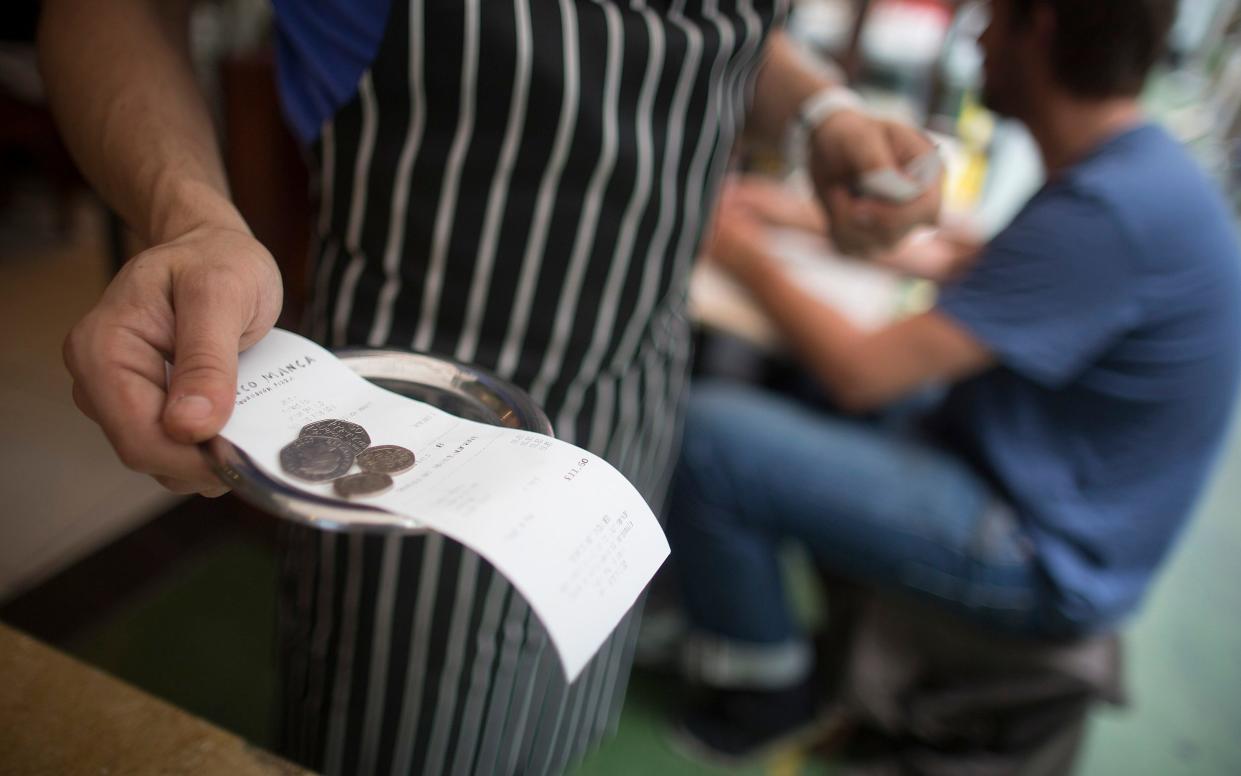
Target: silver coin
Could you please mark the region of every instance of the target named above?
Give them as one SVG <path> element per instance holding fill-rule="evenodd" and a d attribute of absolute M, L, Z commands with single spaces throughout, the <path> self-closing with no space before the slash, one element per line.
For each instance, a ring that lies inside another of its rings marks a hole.
<path fill-rule="evenodd" d="M 287 445 L 280 451 L 279 458 L 282 469 L 289 475 L 308 482 L 323 482 L 335 479 L 348 473 L 355 460 L 355 455 L 349 442 L 334 437 L 322 436 L 302 436 Z"/>
<path fill-rule="evenodd" d="M 381 445 L 368 448 L 357 455 L 357 465 L 365 472 L 379 473 L 393 475 L 407 471 L 415 465 L 415 456 L 413 452 L 403 447 L 395 445 Z"/>
<path fill-rule="evenodd" d="M 339 478 L 333 482 L 333 488 L 339 496 L 350 499 L 366 497 L 380 494 L 391 488 L 393 484 L 392 478 L 386 474 L 371 472 L 364 472 Z"/>
<path fill-rule="evenodd" d="M 371 442 L 369 435 L 363 427 L 355 423 L 338 419 L 325 419 L 309 423 L 301 429 L 298 436 L 322 436 L 333 437 L 347 442 L 355 455 L 369 447 Z"/>

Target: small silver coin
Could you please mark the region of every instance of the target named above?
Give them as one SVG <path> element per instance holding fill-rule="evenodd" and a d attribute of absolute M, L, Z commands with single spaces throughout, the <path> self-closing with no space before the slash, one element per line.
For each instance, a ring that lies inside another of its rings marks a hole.
<path fill-rule="evenodd" d="M 335 479 L 348 473 L 356 457 L 349 442 L 334 437 L 324 436 L 302 436 L 287 445 L 281 450 L 279 458 L 282 469 L 289 475 L 308 482 L 323 482 Z"/>
<path fill-rule="evenodd" d="M 364 472 L 339 478 L 333 482 L 333 488 L 339 496 L 349 499 L 361 498 L 380 494 L 391 488 L 393 484 L 392 478 L 386 474 L 371 472 Z"/>
<path fill-rule="evenodd" d="M 363 427 L 355 423 L 338 419 L 325 419 L 310 423 L 303 427 L 299 433 L 299 437 L 314 436 L 323 436 L 336 438 L 348 443 L 355 455 L 361 452 L 370 446 L 371 439 Z"/>
<path fill-rule="evenodd" d="M 395 445 L 381 445 L 368 448 L 357 455 L 357 464 L 363 471 L 391 475 L 399 474 L 412 468 L 415 463 L 415 456 L 413 452 L 403 447 Z"/>

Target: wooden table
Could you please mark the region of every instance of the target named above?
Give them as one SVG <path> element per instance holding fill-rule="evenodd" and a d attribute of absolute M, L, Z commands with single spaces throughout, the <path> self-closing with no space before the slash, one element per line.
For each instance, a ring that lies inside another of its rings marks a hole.
<path fill-rule="evenodd" d="M 0 772 L 33 776 L 45 774 L 174 774 L 192 776 L 292 776 L 310 773 L 169 704 L 63 654 L 0 623 Z"/>

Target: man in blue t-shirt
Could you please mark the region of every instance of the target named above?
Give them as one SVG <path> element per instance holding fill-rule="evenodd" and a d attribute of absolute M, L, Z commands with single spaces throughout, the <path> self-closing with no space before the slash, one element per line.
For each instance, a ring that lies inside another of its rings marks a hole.
<path fill-rule="evenodd" d="M 946 400 L 915 433 L 886 432 L 739 386 L 696 386 L 669 517 L 669 533 L 694 635 L 687 660 L 698 679 L 719 692 L 711 706 L 686 718 L 683 733 L 722 754 L 744 755 L 789 732 L 815 712 L 811 648 L 795 626 L 780 578 L 778 550 L 790 537 L 806 545 L 820 565 L 852 581 L 914 595 L 993 630 L 1033 638 L 1067 638 L 1111 627 L 1135 609 L 1189 514 L 1215 459 L 1236 396 L 1241 365 L 1241 274 L 1233 223 L 1217 192 L 1173 138 L 1141 117 L 1137 97 L 1176 11 L 1172 0 L 1095 0 L 1085 14 L 1074 0 L 994 0 L 992 21 L 983 38 L 986 104 L 1026 123 L 1041 149 L 1049 181 L 964 275 L 946 286 L 935 309 L 877 331 L 863 332 L 801 289 L 763 249 L 751 213 L 724 200 L 710 254 L 751 292 L 841 409 L 857 413 L 877 409 L 932 384 L 952 384 Z"/>

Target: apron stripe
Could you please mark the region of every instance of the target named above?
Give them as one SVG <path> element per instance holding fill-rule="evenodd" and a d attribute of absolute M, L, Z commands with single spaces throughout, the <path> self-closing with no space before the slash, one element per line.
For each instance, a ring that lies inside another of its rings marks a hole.
<path fill-rule="evenodd" d="M 573 138 L 574 126 L 578 111 L 579 93 L 578 32 L 576 14 L 570 0 L 560 0 L 564 59 L 564 82 L 562 102 L 552 156 L 540 185 L 533 227 L 529 236 L 522 262 L 522 270 L 506 336 L 502 345 L 496 369 L 501 377 L 511 380 L 517 370 L 521 349 L 533 310 L 532 303 L 548 233 L 556 189 L 559 183 Z"/>
<path fill-rule="evenodd" d="M 586 670 L 570 687 L 571 700 L 567 707 L 568 713 L 562 717 L 556 736 L 556 745 L 553 753 L 548 759 L 548 773 L 560 774 L 564 771 L 577 742 L 576 738 L 578 727 L 586 699 L 594 686 L 598 670 L 600 654 L 596 654 L 591 660 Z"/>
<path fill-rule="evenodd" d="M 319 260 L 308 275 L 314 278 L 314 292 L 305 314 L 304 329 L 318 341 L 323 342 L 327 340 L 327 307 L 329 296 L 329 282 L 334 269 L 337 247 L 335 241 L 330 238 L 334 197 L 335 160 L 336 150 L 334 122 L 330 120 L 323 125 L 320 136 L 320 158 L 318 182 L 319 194 L 319 206 L 317 234 Z"/>
<path fill-rule="evenodd" d="M 518 675 L 531 678 L 523 684 L 523 691 L 514 697 L 514 705 L 505 727 L 506 731 L 500 740 L 502 744 L 507 743 L 507 754 L 498 772 L 504 774 L 519 774 L 519 764 L 528 758 L 535 732 L 536 717 L 546 696 L 547 686 L 550 680 L 547 668 L 555 658 L 551 655 L 552 649 L 548 644 L 546 632 L 527 605 L 526 629 L 528 640 L 528 647 L 519 666 Z"/>
<path fill-rule="evenodd" d="M 669 20 L 685 33 L 687 52 L 673 100 L 666 139 L 668 150 L 661 179 L 660 217 L 649 247 L 639 297 L 621 337 L 615 344 L 610 374 L 623 375 L 630 366 L 649 325 L 663 269 L 668 265 L 667 247 L 674 232 L 676 218 L 675 206 L 679 193 L 684 199 L 685 191 L 677 186 L 684 181 L 678 174 L 690 97 L 695 83 L 702 83 L 704 79 L 689 77 L 696 74 L 700 65 L 704 44 L 701 32 L 697 27 L 686 22 L 674 8 Z M 594 409 L 597 417 L 610 415 L 613 409 L 599 401 Z M 635 418 L 622 416 L 618 425 L 623 429 L 634 429 Z"/>
<path fill-rule="evenodd" d="M 712 154 L 719 142 L 723 129 L 704 121 L 692 161 L 685 193 L 681 233 L 677 248 L 672 258 L 670 293 L 679 290 L 675 281 L 683 276 L 688 277 L 688 269 L 695 256 L 705 209 L 710 204 L 703 201 L 706 190 Z M 710 86 L 707 98 L 706 115 L 725 115 L 720 105 L 723 98 L 725 68 L 731 52 L 732 30 L 720 19 L 715 2 L 710 2 L 711 15 L 720 43 L 708 82 Z M 680 298 L 679 294 L 674 294 L 672 298 Z"/>
<path fill-rule="evenodd" d="M 425 773 L 442 773 L 456 706 L 460 675 L 462 670 L 469 622 L 473 604 L 479 559 L 473 552 L 466 551 L 459 567 L 456 598 L 452 610 L 444 661 L 439 677 L 439 692 L 437 702 L 434 707 L 436 712 L 427 751 L 427 758 L 422 770 Z"/>
<path fill-rule="evenodd" d="M 614 411 L 608 418 L 596 411 L 596 421 L 608 422 L 613 430 L 608 448 L 608 456 L 624 471 L 635 471 L 632 460 L 632 441 L 640 429 L 631 427 L 625 424 L 633 424 L 641 413 L 647 422 L 653 421 L 665 426 L 667 421 L 657 420 L 656 410 L 659 405 L 659 396 L 654 389 L 657 384 L 652 378 L 651 370 L 658 367 L 662 374 L 662 366 L 657 367 L 655 362 L 660 360 L 659 355 L 653 348 L 643 348 L 635 365 L 635 373 L 626 376 L 620 386 L 620 396 Z M 642 395 L 648 396 L 644 413 L 641 399 Z M 643 482 L 643 495 L 650 497 L 646 489 L 647 483 Z"/>
<path fill-rule="evenodd" d="M 426 83 L 423 58 L 424 46 L 408 45 L 408 85 L 411 115 L 398 161 L 396 177 L 392 191 L 389 227 L 383 255 L 383 267 L 384 281 L 380 291 L 368 340 L 369 346 L 378 347 L 386 343 L 391 329 L 394 307 L 400 288 L 402 260 L 404 253 L 411 174 L 417 151 L 421 145 L 426 123 Z M 422 0 L 412 0 L 408 21 L 410 42 L 423 39 L 423 11 Z"/>
<path fill-rule="evenodd" d="M 452 772 L 453 776 L 468 776 L 473 765 L 481 732 L 482 718 L 496 658 L 501 612 L 512 588 L 499 573 L 493 572 L 486 597 L 484 610 L 476 638 L 475 654 L 470 676 L 470 685 L 462 717 Z"/>
<path fill-rule="evenodd" d="M 718 131 L 714 124 L 703 120 L 699 126 L 699 132 L 681 194 L 680 238 L 672 255 L 661 262 L 662 275 L 674 277 L 688 272 L 688 264 L 692 261 L 701 218 L 702 189 L 705 185 L 703 168 L 717 141 Z M 700 116 L 715 115 L 719 109 L 717 103 L 729 47 L 723 43 L 726 29 L 715 15 L 716 39 L 712 44 L 718 44 L 708 77 L 697 82 L 709 84 Z M 634 315 L 629 329 L 619 342 L 613 364 L 614 369 L 632 362 L 638 345 L 639 324 L 648 316 Z M 641 433 L 635 418 L 622 417 L 618 425 L 632 435 Z M 662 302 L 660 309 L 668 309 L 672 299 L 678 298 L 669 293 Z M 664 460 L 655 455 L 649 463 L 656 466 Z M 695 27 L 689 27 L 687 31 L 697 36 L 702 32 Z M 662 405 L 661 397 L 653 397 L 654 401 Z M 646 425 L 652 434 L 659 430 Z M 665 202 L 674 202 L 673 197 L 666 197 Z M 658 328 L 661 321 L 657 319 L 654 323 Z M 648 289 L 657 291 L 653 283 Z M 674 15 L 673 22 L 678 23 L 679 19 Z M 716 10 L 713 4 L 711 8 L 714 16 Z M 688 357 L 680 363 L 688 364 Z M 660 421 L 668 415 L 660 414 Z M 637 480 L 645 481 L 640 475 Z"/>
<path fill-rule="evenodd" d="M 573 747 L 566 752 L 566 757 L 561 766 L 562 771 L 572 763 L 576 763 L 586 752 L 594 737 L 593 722 L 604 696 L 608 670 L 612 662 L 613 653 L 619 650 L 617 637 L 608 639 L 595 657 L 590 686 L 586 693 L 586 705 L 580 713 L 575 713 L 572 723 L 577 729 L 573 736 Z M 622 632 L 627 622 L 623 618 L 617 631 Z"/>
<path fill-rule="evenodd" d="M 306 759 L 317 760 L 313 743 L 321 739 L 318 734 L 326 677 L 327 656 L 332 628 L 335 585 L 335 534 L 316 536 L 319 551 L 317 605 L 311 639 L 310 663 L 311 667 L 305 703 L 298 715 L 303 739 L 301 750 Z"/>
<path fill-rule="evenodd" d="M 617 689 L 609 700 L 611 705 L 606 720 L 601 720 L 606 726 L 605 732 L 609 735 L 614 735 L 618 729 L 621 712 L 633 664 L 633 659 L 640 628 L 641 615 L 645 601 L 645 596 L 639 598 L 630 616 L 623 639 L 624 651 L 619 662 L 615 686 Z"/>
<path fill-rule="evenodd" d="M 483 730 L 475 772 L 480 774 L 495 773 L 502 740 L 501 736 L 507 714 L 512 703 L 520 650 L 524 641 L 525 620 L 529 615 L 528 607 L 520 595 L 515 592 L 509 597 L 509 609 L 503 627 L 503 641 L 492 686 L 491 697 Z"/>
<path fill-rule="evenodd" d="M 588 441 L 583 445 L 592 450 L 606 450 L 606 440 L 613 432 L 614 426 L 611 417 L 605 417 L 594 411 L 599 405 L 610 406 L 614 401 L 614 394 L 618 384 L 615 379 L 608 378 L 596 381 L 593 400 L 588 412 L 582 412 L 580 416 L 580 422 L 584 423 L 593 420 Z M 608 458 L 615 465 L 617 459 Z"/>
<path fill-rule="evenodd" d="M 689 396 L 684 389 L 689 376 L 685 370 L 678 370 L 671 375 L 670 388 L 665 394 L 668 402 L 675 410 L 675 417 L 684 418 L 684 406 Z M 661 502 L 666 496 L 668 487 L 675 468 L 669 464 L 660 468 L 648 467 L 653 483 L 651 490 L 653 497 Z M 679 434 L 665 434 L 650 460 L 673 461 L 679 452 L 680 438 Z M 675 352 L 685 359 L 689 359 L 693 346 L 691 334 L 687 328 L 679 333 L 675 343 Z M 653 511 L 656 504 L 652 504 Z"/>
<path fill-rule="evenodd" d="M 445 176 L 439 199 L 439 205 L 432 240 L 432 252 L 424 283 L 421 313 L 412 346 L 415 350 L 425 351 L 430 349 L 444 276 L 447 254 L 457 205 L 462 169 L 474 128 L 478 55 L 479 0 L 467 0 L 465 6 L 464 44 L 462 54 L 462 73 L 460 91 L 461 108 L 456 131 L 447 159 Z"/>
<path fill-rule="evenodd" d="M 315 339 L 320 342 L 326 342 L 330 334 L 329 327 L 330 317 L 327 312 L 330 296 L 327 291 L 336 268 L 339 249 L 339 245 L 336 240 L 329 237 L 323 241 L 323 248 L 320 253 L 320 259 L 316 274 L 316 296 L 312 306 L 311 313 L 312 321 L 309 328 Z"/>
<path fill-rule="evenodd" d="M 532 63 L 532 34 L 529 8 L 526 0 L 514 0 L 514 12 L 516 20 L 516 72 L 503 144 L 487 202 L 487 208 L 476 270 L 471 285 L 465 323 L 455 350 L 455 358 L 468 363 L 475 358 L 479 336 L 488 300 L 502 219 L 506 209 L 510 181 L 526 118 L 527 99 Z"/>
<path fill-rule="evenodd" d="M 345 745 L 345 732 L 348 719 L 347 711 L 351 689 L 354 642 L 356 637 L 357 611 L 360 600 L 363 577 L 361 571 L 364 537 L 360 534 L 351 534 L 348 541 L 348 564 L 345 570 L 347 580 L 341 622 L 342 641 L 337 656 L 337 665 L 330 710 L 325 771 L 328 776 L 333 776 L 342 772 L 342 761 Z"/>
<path fill-rule="evenodd" d="M 283 523 L 279 528 L 279 537 L 290 550 L 280 561 L 279 608 L 277 614 L 277 632 L 280 646 L 287 656 L 288 670 L 283 678 L 281 691 L 291 704 L 303 704 L 307 695 L 310 669 L 309 652 L 316 577 L 311 573 L 296 574 L 297 569 L 314 569 L 314 550 L 309 533 L 293 523 Z M 281 719 L 280 733 L 282 746 L 299 753 L 304 743 L 298 716 L 290 714 Z"/>
<path fill-rule="evenodd" d="M 613 704 L 617 694 L 623 698 L 624 692 L 616 693 L 616 680 L 625 649 L 625 635 L 636 624 L 635 613 L 639 605 L 635 605 L 620 623 L 617 636 L 609 640 L 609 651 L 602 677 L 601 689 L 583 720 L 585 734 L 582 739 L 583 750 L 577 756 L 584 756 L 592 744 L 598 740 L 606 725 L 614 705 L 619 713 L 619 704 Z"/>
<path fill-rule="evenodd" d="M 334 122 L 329 120 L 323 127 L 320 137 L 319 191 L 320 198 L 317 233 L 320 260 L 312 275 L 315 279 L 314 296 L 308 310 L 308 331 L 320 342 L 327 341 L 327 306 L 329 298 L 329 284 L 334 268 L 338 245 L 330 238 L 334 197 L 336 148 Z"/>
<path fill-rule="evenodd" d="M 368 687 L 366 691 L 365 716 L 362 728 L 362 748 L 357 773 L 374 774 L 386 692 L 390 639 L 400 559 L 401 537 L 396 533 L 383 537 L 382 559 L 379 585 L 375 608 L 377 614 L 373 632 Z"/>
<path fill-rule="evenodd" d="M 574 311 L 580 297 L 583 282 L 598 226 L 605 188 L 613 172 L 617 157 L 618 111 L 622 58 L 621 20 L 615 7 L 610 4 L 603 6 L 607 33 L 606 62 L 602 100 L 602 147 L 587 187 L 564 283 L 559 294 L 551 339 L 544 350 L 538 375 L 529 390 L 536 403 L 545 404 L 550 384 L 560 372 L 568 339 L 574 323 Z"/>
<path fill-rule="evenodd" d="M 392 776 L 405 776 L 411 773 L 415 739 L 419 728 L 425 672 L 433 611 L 436 598 L 444 539 L 436 534 L 428 534 L 424 541 L 424 554 L 419 581 L 418 597 L 411 623 L 409 659 L 401 705 L 393 766 L 391 772 Z"/>
<path fill-rule="evenodd" d="M 555 748 L 556 737 L 571 697 L 552 648 L 548 645 L 544 650 L 539 672 L 543 679 L 543 692 L 540 698 L 542 702 L 535 705 L 531 711 L 536 724 L 532 732 L 523 743 L 523 759 L 528 762 L 526 770 L 528 776 L 545 776 L 550 772 L 551 758 Z"/>
<path fill-rule="evenodd" d="M 329 232 L 331 224 L 333 205 L 335 162 L 335 144 L 334 123 L 329 120 L 322 129 L 320 137 L 321 151 L 319 186 L 320 201 L 319 208 L 317 233 L 320 238 L 325 237 Z"/>
<path fill-rule="evenodd" d="M 346 230 L 345 247 L 349 260 L 337 298 L 337 305 L 333 316 L 332 343 L 337 348 L 347 343 L 346 334 L 358 278 L 364 268 L 364 256 L 359 242 L 367 204 L 368 178 L 377 127 L 378 113 L 371 76 L 368 72 L 360 81 L 360 92 L 362 112 L 362 124 L 358 155 L 355 165 L 349 219 Z"/>
<path fill-rule="evenodd" d="M 650 196 L 654 147 L 652 135 L 652 105 L 664 63 L 664 41 L 662 28 L 649 11 L 643 13 L 649 44 L 649 53 L 636 113 L 638 164 L 637 181 L 621 219 L 620 236 L 608 266 L 608 273 L 602 294 L 602 301 L 591 342 L 569 387 L 561 409 L 558 426 L 569 427 L 580 410 L 586 389 L 592 378 L 597 373 L 609 341 L 614 337 L 614 328 L 624 285 L 628 275 L 640 218 L 652 204 Z M 602 449 L 597 443 L 595 449 Z M 596 437 L 592 434 L 592 444 Z"/>

